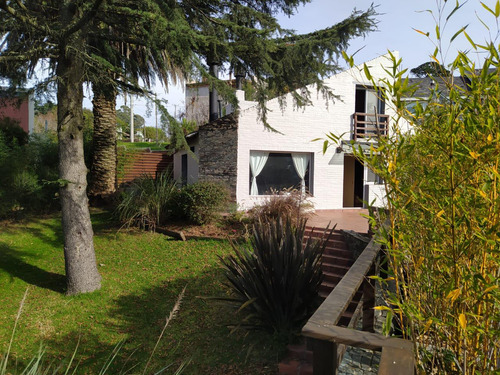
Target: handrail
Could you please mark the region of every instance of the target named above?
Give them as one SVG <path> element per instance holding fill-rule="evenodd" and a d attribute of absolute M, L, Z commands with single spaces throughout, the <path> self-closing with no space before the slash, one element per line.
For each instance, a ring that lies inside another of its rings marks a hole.
<path fill-rule="evenodd" d="M 414 371 L 413 345 L 410 341 L 397 338 L 387 337 L 373 332 L 374 312 L 374 282 L 366 275 L 375 273 L 375 262 L 381 250 L 381 245 L 372 239 L 346 274 L 302 329 L 302 334 L 309 339 L 313 352 L 313 375 L 327 375 L 336 374 L 340 359 L 338 354 L 340 350 L 339 345 L 345 345 L 359 347 L 383 352 L 379 368 L 379 374 L 389 374 L 412 375 Z M 362 302 L 362 314 L 363 331 L 337 326 L 341 317 L 351 302 L 354 296 L 361 288 L 363 292 Z"/>
<path fill-rule="evenodd" d="M 353 140 L 356 140 L 360 138 L 374 138 L 382 136 L 387 136 L 388 130 L 389 115 L 381 114 L 367 113 L 355 112 L 353 115 L 354 124 L 353 125 Z"/>

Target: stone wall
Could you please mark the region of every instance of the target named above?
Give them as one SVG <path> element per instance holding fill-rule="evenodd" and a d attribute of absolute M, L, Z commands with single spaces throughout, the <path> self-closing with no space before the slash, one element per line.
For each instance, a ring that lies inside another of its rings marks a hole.
<path fill-rule="evenodd" d="M 237 116 L 229 115 L 204 125 L 199 128 L 199 181 L 215 181 L 223 183 L 230 189 L 231 197 L 234 201 L 236 197 L 237 167 L 238 137 L 238 125 Z"/>

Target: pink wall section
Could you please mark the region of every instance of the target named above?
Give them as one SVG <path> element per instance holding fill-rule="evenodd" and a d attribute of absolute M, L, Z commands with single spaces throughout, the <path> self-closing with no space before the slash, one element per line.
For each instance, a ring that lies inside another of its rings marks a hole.
<path fill-rule="evenodd" d="M 30 113 L 29 108 L 29 100 L 27 96 L 26 98 L 22 99 L 10 99 L 0 98 L 0 118 L 9 117 L 19 122 L 20 126 L 29 134 Z"/>

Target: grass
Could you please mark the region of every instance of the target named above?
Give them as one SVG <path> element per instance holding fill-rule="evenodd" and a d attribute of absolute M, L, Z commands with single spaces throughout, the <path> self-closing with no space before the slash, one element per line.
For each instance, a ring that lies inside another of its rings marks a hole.
<path fill-rule="evenodd" d="M 240 332 L 230 334 L 227 326 L 237 321 L 234 310 L 226 305 L 199 297 L 220 296 L 226 293 L 218 258 L 231 253 L 230 245 L 225 241 L 212 240 L 180 242 L 159 234 L 134 230 L 118 231 L 110 222 L 110 215 L 104 211 L 92 214 L 95 233 L 95 247 L 99 269 L 103 278 L 102 289 L 91 294 L 69 297 L 63 294 L 65 286 L 62 235 L 59 217 L 35 218 L 24 222 L 4 225 L 0 237 L 0 322 L 0 354 L 6 350 L 20 302 L 27 286 L 29 291 L 17 329 L 12 352 L 21 365 L 33 357 L 42 342 L 50 358 L 69 358 L 80 339 L 76 362 L 81 361 L 79 368 L 89 374 L 96 373 L 119 340 L 126 340 L 114 369 L 110 373 L 118 372 L 128 356 L 133 355 L 128 365 L 134 363 L 141 364 L 131 373 L 141 373 L 160 334 L 166 319 L 179 294 L 186 288 L 178 316 L 169 325 L 148 368 L 148 374 L 173 362 L 172 371 L 185 360 L 192 360 L 184 374 L 267 374 L 276 372 L 276 365 L 282 346 L 264 333 L 244 335 Z"/>
<path fill-rule="evenodd" d="M 128 142 L 123 142 L 119 141 L 117 146 L 124 146 L 129 149 L 142 149 L 149 148 L 153 151 L 165 151 L 165 147 L 169 144 L 168 143 L 144 142 L 136 142 L 132 143 Z"/>

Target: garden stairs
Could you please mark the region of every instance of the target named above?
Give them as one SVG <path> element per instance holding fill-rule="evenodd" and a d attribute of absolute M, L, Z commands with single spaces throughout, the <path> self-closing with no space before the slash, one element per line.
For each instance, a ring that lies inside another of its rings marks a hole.
<path fill-rule="evenodd" d="M 323 256 L 322 267 L 324 278 L 323 282 L 320 288 L 320 295 L 323 299 L 327 297 L 346 273 L 354 261 L 352 254 L 348 247 L 343 235 L 340 231 L 334 231 L 328 240 L 326 246 Z M 313 375 L 312 360 L 312 352 L 307 349 L 305 344 L 300 345 L 289 345 L 287 356 L 279 365 L 279 375 Z M 339 326 L 348 326 L 359 302 L 361 297 L 361 292 L 358 292 L 339 322 Z M 319 238 L 323 235 L 324 229 L 314 228 L 307 227 L 305 237 Z"/>

